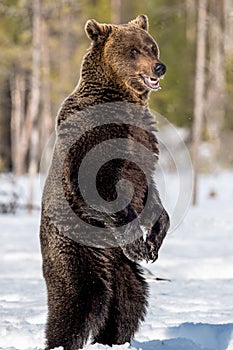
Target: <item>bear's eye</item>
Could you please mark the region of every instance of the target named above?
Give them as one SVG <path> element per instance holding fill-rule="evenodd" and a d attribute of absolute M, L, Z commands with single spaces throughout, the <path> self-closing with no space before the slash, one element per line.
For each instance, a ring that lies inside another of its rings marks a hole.
<path fill-rule="evenodd" d="M 158 55 L 158 51 L 156 46 L 154 45 L 152 45 L 151 49 L 153 54 L 157 56 Z"/>
<path fill-rule="evenodd" d="M 132 48 L 130 52 L 133 57 L 137 56 L 137 55 L 141 53 L 136 49 L 134 47 L 133 50 Z"/>

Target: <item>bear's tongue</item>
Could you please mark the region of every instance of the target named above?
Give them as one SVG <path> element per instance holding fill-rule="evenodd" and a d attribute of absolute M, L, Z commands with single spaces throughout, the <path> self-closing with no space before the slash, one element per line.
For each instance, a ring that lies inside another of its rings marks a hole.
<path fill-rule="evenodd" d="M 150 89 L 157 90 L 161 88 L 159 83 L 159 79 L 157 79 L 145 76 L 146 75 L 142 75 L 143 78 L 145 83 Z"/>

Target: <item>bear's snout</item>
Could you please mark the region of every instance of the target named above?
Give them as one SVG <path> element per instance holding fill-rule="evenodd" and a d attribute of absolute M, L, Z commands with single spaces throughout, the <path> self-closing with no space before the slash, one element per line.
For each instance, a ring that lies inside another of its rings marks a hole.
<path fill-rule="evenodd" d="M 165 74 L 166 72 L 166 65 L 162 63 L 158 63 L 154 66 L 153 70 L 157 77 L 159 78 Z"/>

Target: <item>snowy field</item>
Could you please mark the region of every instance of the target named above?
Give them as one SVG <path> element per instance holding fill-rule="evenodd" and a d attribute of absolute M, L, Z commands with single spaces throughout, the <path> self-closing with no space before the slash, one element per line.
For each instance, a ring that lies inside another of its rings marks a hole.
<path fill-rule="evenodd" d="M 143 264 L 148 269 L 147 276 L 150 287 L 150 303 L 146 320 L 137 333 L 131 345 L 113 346 L 114 350 L 138 349 L 147 350 L 233 350 L 233 193 L 233 172 L 221 172 L 214 175 L 201 175 L 199 206 L 190 208 L 181 225 L 168 235 L 161 249 L 159 259 L 155 264 Z M 44 330 L 46 319 L 46 292 L 41 270 L 41 260 L 38 235 L 39 227 L 39 212 L 34 212 L 31 216 L 24 211 L 20 211 L 13 215 L 0 215 L 0 235 L 1 239 L 0 252 L 0 311 L 1 315 L 0 324 L 0 349 L 9 350 L 22 349 L 35 350 L 43 349 L 44 343 Z M 108 347 L 98 344 L 86 346 L 86 350 L 107 349 Z M 154 276 L 171 280 L 166 282 L 157 282 Z"/>

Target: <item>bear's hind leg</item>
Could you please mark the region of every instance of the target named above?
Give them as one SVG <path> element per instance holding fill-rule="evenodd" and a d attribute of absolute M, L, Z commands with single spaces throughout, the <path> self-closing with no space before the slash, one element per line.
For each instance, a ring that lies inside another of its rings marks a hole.
<path fill-rule="evenodd" d="M 49 295 L 48 300 L 48 304 L 49 310 L 46 331 L 47 345 L 46 350 L 53 349 L 60 346 L 63 346 L 64 350 L 75 350 L 83 347 L 83 345 L 89 334 L 88 330 L 85 326 L 81 327 L 82 319 L 81 309 L 80 311 L 77 306 L 78 302 L 77 297 L 69 292 L 63 287 L 62 290 L 59 291 L 54 288 L 52 294 L 54 295 Z"/>
<path fill-rule="evenodd" d="M 62 345 L 65 350 L 77 350 L 83 348 L 90 335 L 95 336 L 99 331 L 105 325 L 108 313 L 110 301 L 110 293 L 105 283 L 92 270 L 89 263 L 82 269 L 79 263 L 76 255 L 72 260 L 72 252 L 68 255 L 64 254 L 60 254 L 59 258 L 56 262 L 52 261 L 49 265 L 47 259 L 47 266 L 44 272 L 47 285 L 48 295 L 48 308 L 49 308 L 46 332 L 47 344 L 46 350 L 53 349 Z M 86 270 L 86 266 L 89 267 L 89 274 Z"/>
<path fill-rule="evenodd" d="M 123 344 L 130 341 L 139 327 L 140 321 L 143 321 L 146 313 L 148 290 L 147 284 L 142 275 L 142 271 L 140 266 L 124 257 L 122 259 L 122 263 L 116 267 L 115 274 L 115 286 L 113 287 L 114 295 L 111 304 L 107 321 L 105 327 L 94 339 L 94 343 L 99 343 L 106 344 L 110 346 L 114 344 Z"/>

